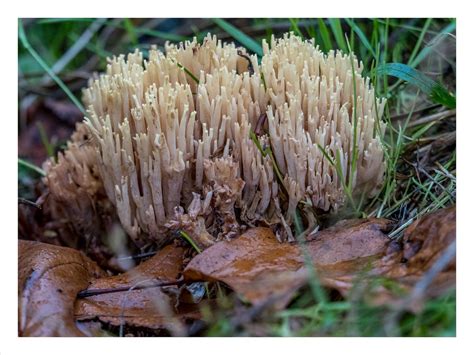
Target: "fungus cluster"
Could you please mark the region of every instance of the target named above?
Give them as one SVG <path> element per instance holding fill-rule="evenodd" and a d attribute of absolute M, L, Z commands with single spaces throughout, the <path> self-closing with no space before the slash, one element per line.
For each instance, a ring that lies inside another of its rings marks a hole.
<path fill-rule="evenodd" d="M 380 189 L 385 168 L 381 139 L 385 125 L 376 117 L 383 112 L 384 100 L 377 99 L 368 78 L 362 77 L 362 65 L 353 56 L 334 51 L 324 54 L 311 42 L 288 33 L 283 38 L 263 44 L 264 54 L 259 65 L 257 58 L 232 44 L 224 44 L 209 34 L 201 44 L 196 41 L 166 46 L 166 55 L 152 47 L 146 60 L 140 51 L 111 59 L 105 72 L 91 81 L 82 97 L 89 113 L 76 134 L 83 131 L 88 140 L 80 145 L 74 137 L 57 164 L 48 162 L 46 182 L 49 187 L 52 201 L 65 201 L 78 196 L 84 205 L 65 204 L 66 208 L 95 211 L 94 200 L 98 190 L 103 189 L 128 235 L 140 246 L 164 242 L 172 231 L 184 230 L 205 247 L 217 239 L 230 238 L 246 226 L 261 224 L 279 226 L 280 239 L 292 239 L 291 225 L 294 213 L 301 205 L 307 211 L 336 212 L 345 202 L 344 184 L 352 173 L 352 190 L 371 197 Z M 335 159 L 342 169 L 335 168 Z"/>

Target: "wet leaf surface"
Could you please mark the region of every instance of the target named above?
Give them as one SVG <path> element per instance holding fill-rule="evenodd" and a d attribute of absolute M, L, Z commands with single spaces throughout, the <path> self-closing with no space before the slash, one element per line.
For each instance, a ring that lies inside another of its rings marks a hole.
<path fill-rule="evenodd" d="M 272 295 L 278 308 L 284 307 L 298 289 L 307 282 L 307 272 L 302 247 L 306 249 L 323 282 L 324 279 L 357 272 L 367 266 L 371 259 L 382 256 L 390 240 L 382 231 L 389 227 L 390 221 L 382 219 L 378 220 L 370 219 L 358 221 L 349 221 L 320 232 L 313 240 L 308 241 L 304 245 L 279 243 L 271 230 L 266 228 L 255 228 L 248 231 L 240 237 L 229 242 L 225 241 L 218 243 L 194 258 L 188 265 L 184 272 L 184 277 L 189 280 L 223 281 L 253 304 L 263 302 Z"/>
<path fill-rule="evenodd" d="M 406 271 L 411 273 L 415 270 L 423 271 L 433 264 L 440 255 L 456 238 L 456 205 L 452 207 L 438 211 L 420 220 L 413 223 L 406 231 L 402 240 L 404 247 L 403 256 L 406 261 Z M 454 258 L 447 268 L 450 270 L 456 270 L 456 262 Z"/>
<path fill-rule="evenodd" d="M 455 239 L 455 206 L 427 216 L 416 222 L 407 230 L 400 243 L 391 240 L 385 233 L 390 227 L 390 221 L 383 219 L 374 219 L 345 221 L 319 233 L 315 237 L 303 244 L 279 244 L 269 228 L 253 228 L 235 240 L 219 242 L 194 258 L 185 269 L 184 276 L 186 280 L 222 281 L 254 305 L 262 304 L 272 297 L 274 308 L 283 308 L 294 296 L 299 288 L 308 283 L 308 271 L 302 251 L 304 247 L 309 256 L 311 264 L 319 277 L 319 282 L 327 288 L 335 289 L 348 298 L 355 285 L 370 288 L 371 303 L 396 303 L 419 287 L 421 280 Z M 422 292 L 423 298 L 439 295 L 455 285 L 455 261 L 450 261 L 445 270 L 435 275 Z M 417 310 L 412 304 L 404 306 Z"/>
<path fill-rule="evenodd" d="M 410 292 L 410 298 L 402 305 L 414 311 L 421 310 L 423 301 L 427 298 L 437 297 L 443 294 L 448 290 L 454 288 L 456 284 L 456 260 L 455 253 L 456 231 L 456 205 L 439 210 L 416 221 L 406 230 L 401 240 L 402 250 L 385 256 L 380 262 L 378 267 L 389 277 L 396 281 L 399 288 L 405 289 L 406 293 Z M 388 297 L 385 293 L 380 293 L 375 301 L 395 304 L 400 303 L 391 293 Z M 453 248 L 451 254 L 449 248 Z"/>
<path fill-rule="evenodd" d="M 183 268 L 184 249 L 170 244 L 153 257 L 127 272 L 116 276 L 107 277 L 96 280 L 88 287 L 88 291 L 125 288 L 127 290 L 120 292 L 106 293 L 80 299 L 76 302 L 75 311 L 76 319 L 83 321 L 96 319 L 114 326 L 124 326 L 139 327 L 151 329 L 167 329 L 172 333 L 179 335 L 183 332 L 180 321 L 184 319 L 199 318 L 198 308 L 191 305 L 178 305 L 178 295 L 179 291 L 177 286 L 144 288 L 143 290 L 137 288 L 155 284 L 159 282 L 176 281 Z"/>
<path fill-rule="evenodd" d="M 74 317 L 74 301 L 78 292 L 88 286 L 91 280 L 104 275 L 103 271 L 93 262 L 80 252 L 72 249 L 36 242 L 19 240 L 19 247 L 19 328 L 19 336 L 81 336 L 86 335 L 77 327 Z"/>
<path fill-rule="evenodd" d="M 167 329 L 172 335 L 185 335 L 185 330 L 181 321 L 200 318 L 198 305 L 180 298 L 181 290 L 176 286 L 163 287 L 137 288 L 155 285 L 159 282 L 176 282 L 183 268 L 185 249 L 171 245 L 167 246 L 154 256 L 125 273 L 110 277 L 82 253 L 73 249 L 38 242 L 19 240 L 19 335 L 24 336 L 98 336 L 109 335 L 100 324 L 106 323 L 110 326 L 120 326 L 152 330 Z M 77 296 L 85 291 L 107 291 L 105 293 L 83 298 Z M 109 292 L 120 288 L 121 292 Z M 188 293 L 188 288 L 182 287 Z"/>
<path fill-rule="evenodd" d="M 424 217 L 410 225 L 399 242 L 392 240 L 385 234 L 391 227 L 391 222 L 384 219 L 369 219 L 345 221 L 323 231 L 302 243 L 279 243 L 271 230 L 266 228 L 254 228 L 235 239 L 218 243 L 193 258 L 185 268 L 186 250 L 175 245 L 168 245 L 154 256 L 123 274 L 109 276 L 82 253 L 73 249 L 30 241 L 19 240 L 19 335 L 24 336 L 95 336 L 112 335 L 118 331 L 133 334 L 144 331 L 148 334 L 164 330 L 173 335 L 187 335 L 187 322 L 201 319 L 200 306 L 205 302 L 203 281 L 222 281 L 256 307 L 283 309 L 302 287 L 308 284 L 309 275 L 305 255 L 309 256 L 310 263 L 318 275 L 320 284 L 328 289 L 334 289 L 347 298 L 359 297 L 373 304 L 389 304 L 397 309 L 421 310 L 425 300 L 442 294 L 455 286 L 456 266 L 454 254 L 447 252 L 455 247 L 456 222 L 456 210 L 454 206 Z M 77 299 L 79 291 L 107 291 L 107 292 Z M 145 287 L 164 282 L 173 284 L 165 287 Z M 112 334 L 103 329 L 114 329 Z"/>

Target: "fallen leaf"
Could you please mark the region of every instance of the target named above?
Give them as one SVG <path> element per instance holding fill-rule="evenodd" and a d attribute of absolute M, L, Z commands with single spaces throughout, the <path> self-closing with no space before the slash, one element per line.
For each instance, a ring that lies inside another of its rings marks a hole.
<path fill-rule="evenodd" d="M 90 280 L 104 275 L 103 271 L 92 261 L 80 252 L 72 249 L 38 242 L 19 240 L 19 266 L 18 270 L 19 284 L 19 336 L 86 336 L 78 327 L 74 319 L 74 301 L 78 292 L 89 285 Z"/>
<path fill-rule="evenodd" d="M 81 321 L 97 319 L 114 326 L 123 326 L 142 327 L 155 330 L 167 328 L 175 335 L 183 335 L 184 330 L 180 324 L 180 320 L 199 318 L 198 307 L 187 305 L 181 305 L 175 308 L 179 291 L 176 286 L 164 287 L 154 287 L 139 289 L 141 287 L 162 282 L 176 281 L 183 268 L 185 249 L 172 245 L 168 245 L 153 257 L 127 272 L 119 275 L 97 279 L 88 287 L 88 291 L 100 290 L 127 289 L 121 292 L 105 293 L 80 299 L 76 302 L 75 311 L 76 319 Z"/>
<path fill-rule="evenodd" d="M 371 302 L 379 304 L 384 303 L 398 303 L 416 289 L 421 281 L 449 246 L 455 239 L 455 206 L 427 216 L 416 222 L 407 230 L 400 244 L 391 240 L 384 232 L 390 228 L 390 221 L 383 219 L 370 219 L 346 221 L 320 232 L 315 237 L 301 245 L 279 243 L 269 228 L 253 228 L 234 240 L 219 242 L 194 258 L 184 270 L 184 278 L 188 281 L 222 281 L 255 306 L 272 299 L 274 308 L 283 308 L 292 299 L 299 288 L 308 282 L 309 275 L 302 250 L 306 252 L 322 286 L 338 290 L 344 296 L 348 296 L 355 285 L 370 286 Z M 444 271 L 436 274 L 423 291 L 425 298 L 441 294 L 455 285 L 455 261 L 450 261 Z M 415 311 L 416 307 L 412 304 L 406 306 Z"/>
<path fill-rule="evenodd" d="M 308 277 L 301 245 L 295 244 L 279 243 L 271 230 L 267 228 L 255 228 L 248 231 L 238 238 L 230 241 L 223 241 L 214 245 L 195 257 L 188 265 L 183 273 L 186 280 L 222 281 L 231 287 L 254 305 L 263 302 L 270 296 L 274 297 L 276 308 L 284 307 L 293 296 L 297 289 L 306 283 Z M 390 240 L 382 231 L 388 228 L 390 221 L 383 219 L 368 219 L 342 223 L 319 233 L 316 238 L 307 242 L 304 246 L 311 258 L 311 262 L 315 266 L 322 281 L 327 278 L 354 273 L 363 269 L 375 257 L 382 257 Z"/>
<path fill-rule="evenodd" d="M 455 249 L 452 255 L 447 255 L 451 246 L 455 248 L 456 236 L 456 205 L 439 210 L 416 221 L 406 230 L 401 241 L 403 249 L 398 252 L 388 255 L 382 259 L 378 265 L 386 276 L 396 281 L 398 286 L 410 294 L 408 300 L 400 300 L 391 293 L 380 292 L 374 295 L 373 303 L 392 303 L 416 312 L 421 310 L 425 299 L 440 296 L 450 289 L 454 288 L 456 284 L 456 266 Z M 441 268 L 437 271 L 433 270 L 434 266 Z M 438 263 L 444 262 L 444 266 Z M 445 256 L 449 258 L 444 260 Z"/>
<path fill-rule="evenodd" d="M 405 232 L 402 241 L 404 246 L 403 255 L 405 262 L 407 273 L 412 273 L 416 269 L 424 271 L 433 264 L 440 255 L 456 238 L 456 205 L 440 210 L 425 217 L 413 223 Z M 454 258 L 447 268 L 451 270 L 456 270 L 456 261 Z M 412 249 L 414 245 L 418 251 Z"/>
<path fill-rule="evenodd" d="M 373 280 L 384 279 L 370 293 L 372 303 L 385 303 L 417 311 L 426 298 L 442 294 L 455 285 L 455 258 L 446 252 L 453 249 L 456 233 L 456 211 L 454 206 L 426 216 L 412 224 L 406 231 L 400 243 L 390 240 L 385 233 L 390 227 L 390 221 L 383 219 L 370 219 L 346 221 L 320 232 L 302 244 L 279 243 L 271 230 L 266 228 L 254 228 L 234 240 L 219 242 L 193 258 L 183 272 L 185 249 L 171 245 L 167 246 L 153 257 L 127 272 L 116 276 L 108 276 L 92 261 L 76 250 L 32 241 L 19 240 L 19 336 L 94 336 L 107 335 L 100 324 L 154 330 L 168 329 L 172 335 L 186 335 L 183 321 L 201 318 L 197 304 L 202 296 L 202 284 L 191 282 L 210 281 L 222 281 L 254 305 L 270 305 L 278 309 L 286 306 L 300 288 L 308 282 L 309 275 L 304 256 L 309 255 L 311 264 L 316 271 L 322 286 L 335 289 L 347 297 L 356 285 L 365 285 Z M 141 288 L 165 282 L 176 283 L 181 272 L 187 285 L 180 288 L 176 286 Z M 77 299 L 78 291 L 107 291 L 88 297 Z"/>

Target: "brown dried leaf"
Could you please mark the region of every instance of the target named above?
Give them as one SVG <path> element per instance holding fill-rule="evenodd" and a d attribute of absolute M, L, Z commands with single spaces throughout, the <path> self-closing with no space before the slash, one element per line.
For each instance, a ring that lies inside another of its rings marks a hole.
<path fill-rule="evenodd" d="M 454 254 L 451 259 L 443 260 L 446 256 L 451 245 L 456 242 L 456 205 L 451 206 L 428 215 L 413 223 L 405 232 L 401 242 L 404 248 L 399 252 L 389 254 L 381 260 L 377 267 L 384 271 L 384 275 L 397 281 L 399 286 L 410 293 L 408 299 L 401 302 L 393 293 L 381 292 L 372 300 L 377 303 L 397 303 L 402 307 L 417 311 L 421 310 L 424 299 L 442 295 L 448 290 L 454 288 L 456 283 L 456 259 Z M 435 272 L 431 269 L 437 264 L 444 261 L 445 265 L 439 272 Z"/>
<path fill-rule="evenodd" d="M 275 304 L 279 307 L 283 307 L 291 298 L 298 288 L 306 282 L 307 275 L 304 258 L 301 252 L 301 246 L 295 244 L 279 243 L 271 230 L 267 228 L 255 228 L 248 231 L 235 240 L 218 243 L 197 256 L 189 263 L 184 272 L 185 279 L 190 280 L 223 281 L 253 304 L 259 304 L 271 296 L 277 300 Z M 305 246 L 324 284 L 326 278 L 332 278 L 341 275 L 353 274 L 363 269 L 374 258 L 382 256 L 390 239 L 382 231 L 388 229 L 390 221 L 382 219 L 367 219 L 369 220 L 351 221 L 340 224 L 319 233 L 315 239 L 308 242 Z"/>
<path fill-rule="evenodd" d="M 415 222 L 407 229 L 402 240 L 404 245 L 403 256 L 406 260 L 406 272 L 412 275 L 414 270 L 424 271 L 428 269 L 451 243 L 456 240 L 456 207 L 455 205 L 446 209 L 442 209 Z M 456 270 L 455 258 L 448 266 L 448 270 Z"/>
<path fill-rule="evenodd" d="M 97 320 L 116 326 L 123 325 L 146 328 L 151 330 L 168 328 L 173 335 L 185 335 L 184 328 L 180 322 L 184 319 L 195 319 L 200 317 L 197 305 L 183 304 L 176 308 L 179 291 L 177 287 L 133 289 L 138 286 L 145 286 L 159 282 L 171 282 L 176 281 L 183 268 L 185 249 L 171 245 L 166 247 L 153 257 L 127 272 L 116 276 L 108 276 L 93 262 L 80 252 L 73 249 L 36 242 L 19 240 L 19 335 L 24 336 L 96 336 L 104 334 Z M 80 299 L 76 298 L 80 290 L 112 290 L 125 287 L 126 291 L 102 294 Z"/>
<path fill-rule="evenodd" d="M 86 335 L 77 327 L 74 318 L 73 306 L 77 293 L 89 285 L 90 280 L 104 275 L 103 271 L 92 261 L 78 251 L 72 249 L 36 242 L 19 240 L 19 330 L 19 336 L 82 336 Z"/>
<path fill-rule="evenodd" d="M 343 295 L 347 296 L 356 283 L 363 286 L 374 280 L 391 281 L 378 284 L 372 289 L 370 301 L 374 303 L 400 303 L 408 293 L 419 289 L 419 281 L 427 276 L 431 268 L 455 239 L 455 206 L 427 216 L 415 223 L 407 230 L 400 246 L 384 234 L 390 224 L 389 220 L 380 219 L 358 220 L 346 221 L 319 233 L 304 245 L 323 286 L 336 289 Z M 223 281 L 254 305 L 261 304 L 271 298 L 275 308 L 282 308 L 289 302 L 297 290 L 309 280 L 301 245 L 278 243 L 272 231 L 266 228 L 253 228 L 237 239 L 218 243 L 194 258 L 184 270 L 185 280 Z M 422 291 L 423 297 L 430 297 L 441 294 L 455 285 L 455 261 L 451 261 L 444 271 L 433 276 L 433 280 Z M 402 306 L 416 310 L 416 306 L 413 302 Z M 420 296 L 415 301 L 420 302 Z"/>
<path fill-rule="evenodd" d="M 76 319 L 83 321 L 97 319 L 115 326 L 125 325 L 137 327 L 144 327 L 150 329 L 160 329 L 167 328 L 176 335 L 182 335 L 183 330 L 179 323 L 179 319 L 190 318 L 197 318 L 199 314 L 196 307 L 190 306 L 180 306 L 176 311 L 175 306 L 178 290 L 176 286 L 165 288 L 156 287 L 141 289 L 133 289 L 159 282 L 176 281 L 183 268 L 184 249 L 170 244 L 153 257 L 124 274 L 103 278 L 96 280 L 89 286 L 88 290 L 106 289 L 129 288 L 130 290 L 122 292 L 106 293 L 80 299 L 76 302 L 75 311 Z"/>

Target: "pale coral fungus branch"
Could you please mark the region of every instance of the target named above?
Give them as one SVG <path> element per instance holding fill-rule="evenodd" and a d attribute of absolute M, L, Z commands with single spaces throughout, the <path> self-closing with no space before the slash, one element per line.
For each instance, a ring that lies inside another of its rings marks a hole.
<path fill-rule="evenodd" d="M 376 98 L 368 78 L 362 77 L 362 66 L 353 55 L 335 51 L 324 54 L 310 42 L 291 34 L 263 43 L 263 54 L 260 65 L 256 57 L 230 43 L 223 43 L 210 34 L 199 44 L 196 39 L 175 45 L 166 43 L 166 54 L 152 48 L 146 61 L 139 51 L 110 59 L 105 72 L 91 80 L 82 97 L 88 109 L 85 126 L 89 142 L 85 147 L 74 141 L 58 163 L 48 162 L 47 172 L 53 201 L 63 199 L 61 190 L 82 189 L 92 202 L 99 187 L 104 190 L 126 232 L 138 246 L 164 243 L 174 232 L 183 231 L 202 249 L 223 238 L 232 238 L 249 225 L 275 225 L 280 240 L 291 239 L 293 216 L 298 209 L 310 223 L 314 218 L 309 211 L 337 212 L 348 200 L 355 207 L 354 194 L 373 197 L 382 185 L 385 168 L 384 154 L 381 139 L 385 126 L 376 116 L 376 112 L 383 112 L 385 101 Z M 83 208 L 95 208 L 93 203 L 83 204 Z"/>

